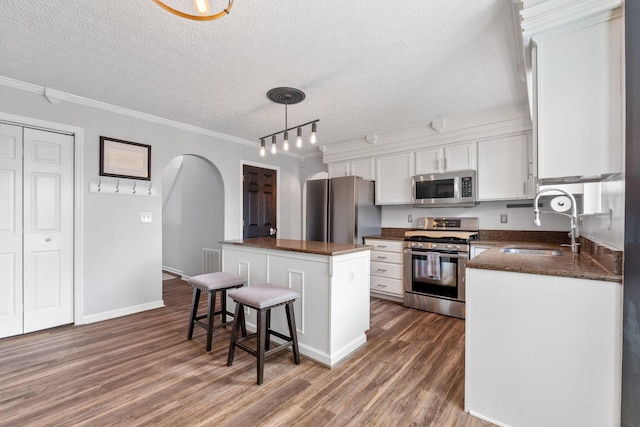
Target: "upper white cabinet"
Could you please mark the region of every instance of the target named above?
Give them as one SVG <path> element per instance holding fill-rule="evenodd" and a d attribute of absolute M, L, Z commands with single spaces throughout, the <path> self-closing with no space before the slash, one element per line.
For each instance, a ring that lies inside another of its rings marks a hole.
<path fill-rule="evenodd" d="M 475 142 L 468 142 L 470 143 L 452 144 L 441 146 L 437 146 L 421 150 L 415 152 L 415 174 L 426 174 L 469 169 L 476 169 L 476 161 Z"/>
<path fill-rule="evenodd" d="M 583 182 L 589 178 L 622 172 L 622 125 L 623 89 L 622 72 L 623 56 L 621 8 L 610 10 L 606 2 L 592 2 L 594 7 L 582 11 L 576 1 L 549 1 L 522 11 L 524 35 L 529 34 L 536 48 L 532 49 L 533 81 L 534 137 L 537 143 L 538 167 L 538 178 L 543 183 L 557 182 L 559 178 L 576 177 Z M 565 10 L 574 7 L 574 11 L 560 19 Z M 592 13 L 594 8 L 600 8 L 597 14 Z M 540 23 L 545 20 L 549 23 L 545 26 Z"/>
<path fill-rule="evenodd" d="M 332 163 L 328 165 L 328 172 L 329 178 L 341 177 L 345 176 L 349 176 L 349 162 L 340 162 L 338 163 Z"/>
<path fill-rule="evenodd" d="M 366 180 L 375 180 L 375 172 L 374 174 L 375 167 L 374 158 L 370 158 L 366 159 L 355 160 L 350 162 L 350 175 L 355 176 L 361 177 Z"/>
<path fill-rule="evenodd" d="M 376 204 L 380 205 L 391 204 L 412 204 L 411 183 L 411 179 L 414 174 L 414 161 L 412 152 L 408 152 L 390 156 L 378 157 L 375 161 L 375 182 L 376 180 L 375 192 Z"/>
<path fill-rule="evenodd" d="M 478 181 L 478 201 L 524 199 L 532 197 L 533 180 L 530 174 L 530 151 L 527 134 L 522 134 L 501 138 L 478 141 L 478 167 L 477 171 Z"/>
<path fill-rule="evenodd" d="M 330 178 L 348 176 L 359 176 L 366 180 L 373 180 L 375 177 L 374 171 L 375 165 L 373 157 L 366 159 L 362 159 L 344 162 L 328 163 L 328 173 Z"/>

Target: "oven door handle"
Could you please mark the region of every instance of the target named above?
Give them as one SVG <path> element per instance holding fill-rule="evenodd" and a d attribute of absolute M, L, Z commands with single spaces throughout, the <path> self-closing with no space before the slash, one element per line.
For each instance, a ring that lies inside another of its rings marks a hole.
<path fill-rule="evenodd" d="M 426 256 L 428 252 L 433 252 L 452 257 L 462 259 L 468 259 L 468 253 L 466 252 L 457 252 L 451 253 L 439 251 L 414 251 L 409 249 L 405 249 L 404 252 L 405 254 L 413 256 L 414 255 L 422 256 Z"/>

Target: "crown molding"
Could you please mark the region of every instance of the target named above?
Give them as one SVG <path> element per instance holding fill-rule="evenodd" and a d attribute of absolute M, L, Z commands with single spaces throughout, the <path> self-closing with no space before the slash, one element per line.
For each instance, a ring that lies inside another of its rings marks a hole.
<path fill-rule="evenodd" d="M 593 23 L 609 19 L 612 11 L 622 5 L 623 0 L 548 0 L 531 7 L 523 9 L 520 13 L 522 18 L 521 27 L 523 31 L 523 36 L 527 38 L 535 38 L 541 34 L 551 31 L 563 26 L 585 20 L 587 24 Z"/>
<path fill-rule="evenodd" d="M 486 112 L 470 116 L 447 119 L 446 129 L 441 132 L 436 131 L 428 125 L 387 134 L 379 134 L 375 147 L 362 140 L 356 140 L 324 146 L 323 157 L 323 162 L 328 163 L 351 160 L 375 156 L 381 156 L 435 146 L 462 142 L 475 141 L 510 134 L 531 130 L 532 127 L 527 105 L 523 104 L 514 107 Z"/>
<path fill-rule="evenodd" d="M 44 96 L 48 98 L 53 92 L 57 101 L 53 106 L 63 101 L 111 112 L 142 120 L 202 135 L 208 136 L 228 142 L 253 147 L 259 150 L 259 143 L 210 130 L 180 122 L 110 104 L 49 88 L 24 82 L 6 77 L 0 75 L 0 85 L 1 85 Z M 298 159 L 302 159 L 304 155 L 292 152 L 280 153 L 281 154 Z"/>

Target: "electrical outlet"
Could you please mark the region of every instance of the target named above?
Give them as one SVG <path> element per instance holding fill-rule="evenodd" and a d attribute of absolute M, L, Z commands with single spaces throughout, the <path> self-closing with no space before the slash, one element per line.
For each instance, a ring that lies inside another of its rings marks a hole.
<path fill-rule="evenodd" d="M 500 223 L 505 223 L 509 222 L 507 220 L 507 214 L 501 214 L 500 217 Z"/>
<path fill-rule="evenodd" d="M 143 223 L 151 223 L 152 221 L 152 213 L 150 212 L 142 212 L 140 217 L 140 221 Z"/>
<path fill-rule="evenodd" d="M 408 222 L 411 223 L 413 222 L 413 218 L 411 214 L 409 214 L 407 220 L 408 218 Z"/>

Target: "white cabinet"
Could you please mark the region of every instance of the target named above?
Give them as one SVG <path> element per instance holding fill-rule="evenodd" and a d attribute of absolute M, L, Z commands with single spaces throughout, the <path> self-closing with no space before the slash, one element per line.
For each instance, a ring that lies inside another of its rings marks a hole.
<path fill-rule="evenodd" d="M 329 178 L 341 177 L 345 176 L 349 176 L 349 162 L 340 162 L 338 163 L 334 163 L 328 164 L 328 172 Z"/>
<path fill-rule="evenodd" d="M 375 165 L 373 157 L 368 159 L 364 159 L 354 160 L 350 162 L 350 175 L 355 176 L 361 177 L 366 180 L 375 180 Z"/>
<path fill-rule="evenodd" d="M 619 426 L 622 335 L 622 284 L 614 282 L 467 268 L 465 356 L 465 410 L 482 419 L 489 420 L 498 425 L 523 426 Z"/>
<path fill-rule="evenodd" d="M 372 239 L 365 239 L 365 245 L 375 246 L 371 253 L 371 271 L 370 286 L 372 295 L 383 298 L 393 300 L 398 302 L 402 302 L 404 293 L 403 286 L 403 241 Z"/>
<path fill-rule="evenodd" d="M 586 177 L 622 172 L 623 145 L 622 118 L 623 105 L 622 68 L 623 61 L 622 40 L 622 19 L 619 10 L 605 14 L 598 23 L 591 19 L 581 23 L 570 23 L 563 28 L 555 28 L 553 32 L 537 34 L 532 39 L 537 43 L 534 50 L 535 70 L 535 112 L 534 119 L 537 133 L 538 177 L 543 183 L 564 177 Z"/>
<path fill-rule="evenodd" d="M 415 152 L 415 174 L 426 174 L 460 170 L 472 169 L 476 169 L 476 163 L 475 142 L 470 143 L 452 144 L 444 146 L 436 146 L 421 150 Z"/>
<path fill-rule="evenodd" d="M 478 141 L 478 201 L 497 200 L 506 200 L 523 199 L 532 197 L 532 190 L 533 180 L 529 173 L 530 157 L 530 150 L 527 135 L 518 135 L 502 138 Z"/>
<path fill-rule="evenodd" d="M 375 165 L 373 158 L 361 159 L 344 162 L 328 163 L 328 173 L 330 178 L 348 176 L 359 176 L 366 180 L 374 180 L 375 176 L 374 169 L 375 171 Z"/>
<path fill-rule="evenodd" d="M 414 174 L 414 169 L 413 152 L 408 152 L 395 155 L 376 158 L 375 167 L 376 187 L 375 187 L 377 205 L 395 204 L 412 204 L 411 183 L 411 179 Z"/>

